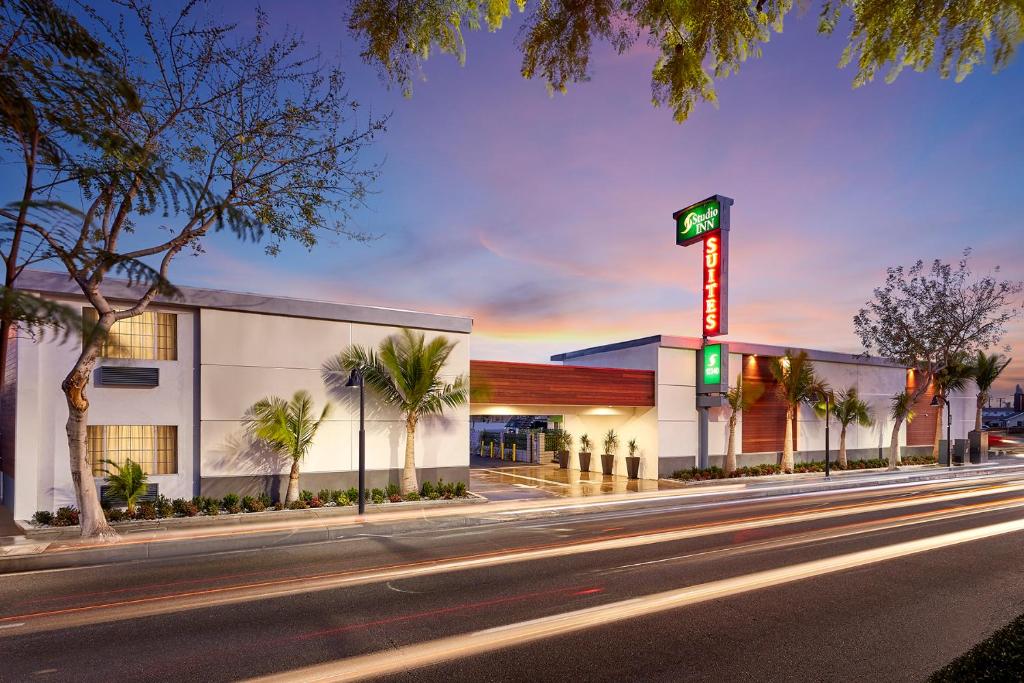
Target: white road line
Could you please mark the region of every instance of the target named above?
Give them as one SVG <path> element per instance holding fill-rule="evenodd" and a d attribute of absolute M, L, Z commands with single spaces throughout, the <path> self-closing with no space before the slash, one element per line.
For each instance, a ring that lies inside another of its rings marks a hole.
<path fill-rule="evenodd" d="M 829 574 L 982 539 L 1024 531 L 1024 519 L 1020 519 L 812 561 L 625 600 L 394 649 L 385 654 L 375 653 L 302 668 L 252 680 L 264 682 L 289 681 L 354 681 L 406 671 L 458 658 L 463 658 L 583 630 L 676 609 L 713 600 Z"/>

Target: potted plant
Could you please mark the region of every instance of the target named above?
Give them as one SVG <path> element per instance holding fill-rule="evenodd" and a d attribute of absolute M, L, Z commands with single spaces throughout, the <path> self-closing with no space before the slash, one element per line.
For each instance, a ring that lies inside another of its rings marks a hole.
<path fill-rule="evenodd" d="M 572 443 L 572 436 L 565 430 L 558 428 L 554 433 L 554 449 L 556 452 L 556 458 L 561 469 L 567 469 L 570 461 L 570 451 Z"/>
<path fill-rule="evenodd" d="M 583 434 L 580 438 L 580 450 L 578 454 L 580 471 L 585 472 L 589 472 L 591 456 L 591 450 L 592 444 L 587 434 Z"/>
<path fill-rule="evenodd" d="M 601 457 L 603 474 L 607 475 L 611 475 L 613 471 L 615 456 L 618 446 L 618 438 L 613 429 L 607 432 L 604 441 L 604 452 Z"/>
<path fill-rule="evenodd" d="M 640 457 L 637 455 L 638 445 L 635 438 L 629 441 L 627 445 L 629 453 L 625 460 L 626 460 L 627 473 L 629 479 L 638 479 L 638 474 L 640 462 Z"/>

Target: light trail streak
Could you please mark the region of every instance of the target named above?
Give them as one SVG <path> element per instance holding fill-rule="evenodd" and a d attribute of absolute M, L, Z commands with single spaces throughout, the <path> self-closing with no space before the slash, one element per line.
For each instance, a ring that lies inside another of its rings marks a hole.
<path fill-rule="evenodd" d="M 302 668 L 252 680 L 261 683 L 274 683 L 299 680 L 308 682 L 361 680 L 415 669 L 455 659 L 468 657 L 587 629 L 685 607 L 720 598 L 728 597 L 974 541 L 1024 531 L 1024 518 L 930 537 L 749 574 L 513 624 L 393 649 L 383 653 L 375 653 Z"/>
<path fill-rule="evenodd" d="M 625 534 L 590 540 L 557 542 L 515 550 L 499 550 L 458 557 L 298 577 L 292 577 L 87 605 L 0 617 L 0 625 L 16 621 L 26 623 L 24 627 L 0 632 L 0 638 L 14 633 L 21 634 L 183 611 L 396 580 L 581 554 L 637 547 L 733 532 L 922 505 L 921 499 L 913 499 L 758 517 L 662 530 Z M 962 509 L 973 509 L 975 513 L 1024 505 L 1024 496 L 958 508 L 918 513 L 920 517 L 940 518 Z M 990 491 L 968 491 L 928 497 L 925 502 L 939 502 L 987 495 Z M 1021 485 L 1009 489 L 1023 489 Z M 888 520 L 877 520 L 878 525 Z"/>

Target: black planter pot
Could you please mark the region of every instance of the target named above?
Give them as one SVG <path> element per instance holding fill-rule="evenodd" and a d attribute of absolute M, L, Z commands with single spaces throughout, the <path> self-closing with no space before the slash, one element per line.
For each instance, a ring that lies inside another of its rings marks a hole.
<path fill-rule="evenodd" d="M 589 472 L 590 470 L 591 453 L 587 452 L 581 452 L 578 454 L 579 460 L 580 471 L 585 472 Z"/>
<path fill-rule="evenodd" d="M 640 457 L 636 456 L 628 456 L 625 458 L 626 462 L 627 474 L 629 479 L 638 479 L 638 474 L 640 462 Z"/>
<path fill-rule="evenodd" d="M 601 454 L 602 472 L 606 475 L 611 475 L 613 471 L 615 456 L 611 454 Z"/>
<path fill-rule="evenodd" d="M 561 469 L 567 469 L 569 464 L 570 456 L 569 451 L 560 451 L 558 454 L 558 458 L 559 464 Z"/>

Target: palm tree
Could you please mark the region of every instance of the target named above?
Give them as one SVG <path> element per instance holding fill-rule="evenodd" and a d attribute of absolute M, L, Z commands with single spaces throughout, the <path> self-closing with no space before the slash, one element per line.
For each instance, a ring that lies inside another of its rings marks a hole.
<path fill-rule="evenodd" d="M 914 418 L 915 414 L 913 410 L 913 398 L 910 392 L 905 390 L 896 394 L 891 398 L 890 409 L 890 414 L 894 421 L 889 450 L 889 470 L 896 470 L 900 461 L 899 442 L 899 433 L 901 426 L 904 421 L 909 424 Z"/>
<path fill-rule="evenodd" d="M 982 423 L 983 408 L 988 399 L 990 390 L 995 381 L 1006 367 L 1012 362 L 1012 358 L 1005 358 L 999 354 L 986 355 L 983 351 L 978 351 L 977 355 L 970 367 L 971 375 L 975 382 L 978 390 L 976 408 L 975 431 L 981 431 Z"/>
<path fill-rule="evenodd" d="M 293 502 L 299 498 L 299 465 L 310 449 L 316 433 L 331 411 L 330 403 L 325 404 L 320 414 L 316 417 L 312 398 L 307 391 L 301 390 L 295 393 L 290 401 L 274 396 L 261 399 L 249 409 L 245 421 L 247 431 L 254 440 L 264 443 L 278 453 L 292 460 L 285 503 Z"/>
<path fill-rule="evenodd" d="M 869 427 L 873 425 L 873 421 L 868 404 L 860 398 L 856 387 L 852 386 L 843 391 L 839 391 L 836 395 L 832 409 L 832 413 L 841 427 L 838 463 L 842 469 L 848 466 L 846 443 L 847 429 L 852 423 L 864 427 Z"/>
<path fill-rule="evenodd" d="M 972 368 L 964 354 L 955 354 L 943 368 L 936 373 L 933 382 L 935 394 L 939 399 L 940 406 L 935 412 L 934 436 L 933 441 L 933 457 L 938 458 L 940 441 L 942 437 L 942 418 L 943 408 L 951 393 L 965 391 L 968 381 L 973 377 Z"/>
<path fill-rule="evenodd" d="M 324 378 L 331 378 L 343 373 L 359 370 L 365 383 L 378 394 L 384 403 L 398 409 L 405 417 L 406 431 L 405 458 L 400 490 L 404 494 L 418 490 L 415 460 L 415 438 L 417 423 L 422 416 L 442 414 L 446 409 L 461 406 L 467 402 L 469 389 L 465 376 L 459 376 L 450 383 L 443 382 L 439 375 L 457 343 L 439 335 L 427 343 L 424 333 L 402 328 L 399 332 L 384 339 L 376 351 L 356 345 L 350 347 L 323 365 Z"/>
<path fill-rule="evenodd" d="M 823 392 L 827 390 L 827 385 L 818 378 L 805 350 L 794 355 L 788 349 L 784 357 L 771 359 L 770 370 L 777 383 L 777 392 L 786 405 L 786 421 L 783 447 L 782 468 L 784 472 L 791 473 L 794 467 L 793 430 L 795 419 L 800 405 L 806 403 L 812 404 L 818 400 Z"/>
<path fill-rule="evenodd" d="M 124 499 L 126 503 L 126 511 L 129 516 L 135 516 L 135 504 L 138 498 L 146 492 L 148 477 L 139 464 L 128 458 L 122 466 L 111 460 L 102 460 L 117 470 L 114 474 L 106 469 L 108 491 L 111 497 Z"/>
<path fill-rule="evenodd" d="M 736 385 L 727 392 L 726 399 L 731 410 L 728 424 L 729 428 L 726 453 L 723 470 L 728 473 L 732 473 L 737 468 L 736 457 L 736 428 L 739 414 L 750 408 L 763 394 L 763 385 L 759 383 L 744 382 L 741 372 L 737 379 Z"/>

